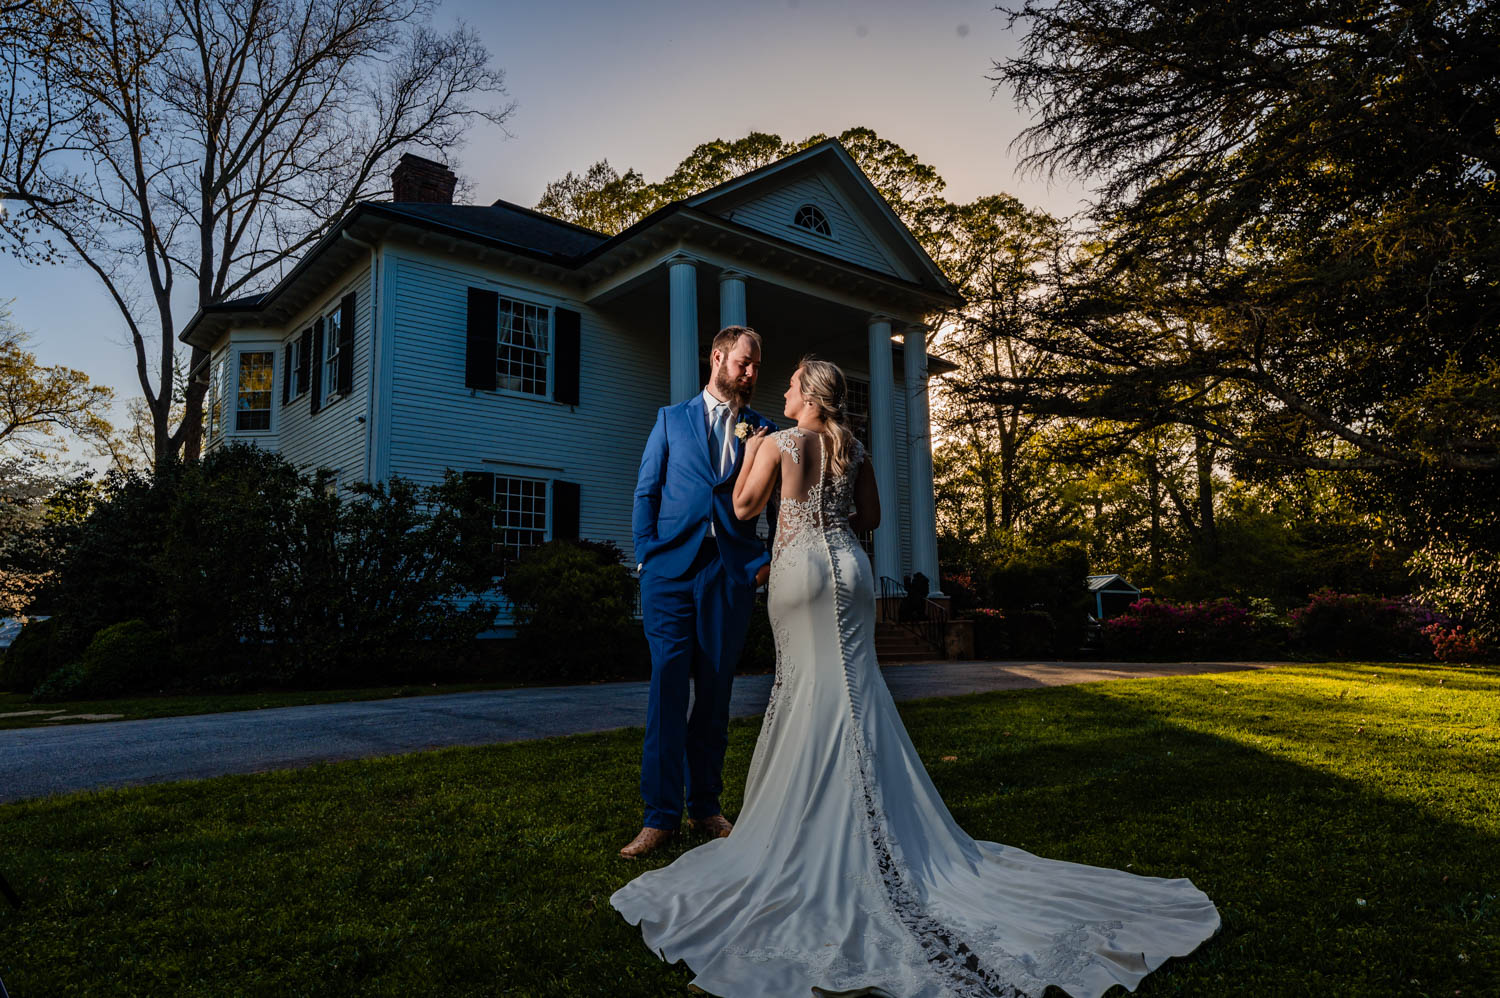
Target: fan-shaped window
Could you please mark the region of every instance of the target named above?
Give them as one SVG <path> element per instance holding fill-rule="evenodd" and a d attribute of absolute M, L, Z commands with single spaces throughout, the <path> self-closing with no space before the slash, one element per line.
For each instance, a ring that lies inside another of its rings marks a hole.
<path fill-rule="evenodd" d="M 802 206 L 797 210 L 794 219 L 794 224 L 825 236 L 831 236 L 831 228 L 825 213 L 815 205 L 809 203 Z"/>

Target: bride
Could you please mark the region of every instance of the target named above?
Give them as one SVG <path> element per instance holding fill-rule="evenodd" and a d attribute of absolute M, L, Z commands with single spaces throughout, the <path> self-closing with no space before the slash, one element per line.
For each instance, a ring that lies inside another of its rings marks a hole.
<path fill-rule="evenodd" d="M 731 836 L 710 841 L 623 886 L 609 900 L 666 962 L 685 961 L 696 974 L 691 985 L 718 996 L 872 995 L 899 998 L 1039 997 L 1052 984 L 1075 998 L 1096 998 L 1118 983 L 1130 989 L 1168 958 L 1188 954 L 1219 928 L 1219 914 L 1211 901 L 1187 879 L 1162 879 L 1038 857 L 1014 847 L 972 839 L 959 828 L 938 794 L 909 738 L 876 662 L 873 575 L 855 532 L 875 527 L 881 518 L 872 469 L 862 446 L 844 425 L 845 377 L 835 364 L 807 357 L 789 380 L 784 413 L 796 426 L 750 437 L 734 493 L 735 515 L 747 520 L 779 498 L 779 521 L 773 546 L 768 607 L 777 649 L 776 676 L 747 777 L 742 809 Z"/>

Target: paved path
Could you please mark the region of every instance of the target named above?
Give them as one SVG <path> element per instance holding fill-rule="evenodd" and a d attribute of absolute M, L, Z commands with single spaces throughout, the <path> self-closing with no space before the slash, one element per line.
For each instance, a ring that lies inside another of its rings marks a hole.
<path fill-rule="evenodd" d="M 632 682 L 579 686 L 511 689 L 63 726 L 0 731 L 0 802 L 76 791 L 296 767 L 321 762 L 398 754 L 448 746 L 488 744 L 643 725 L 648 684 Z M 1273 663 L 1115 663 L 939 662 L 884 667 L 884 676 L 897 701 L 1122 678 L 1158 677 L 1267 667 Z M 763 713 L 773 677 L 747 674 L 735 680 L 731 712 L 737 718 Z"/>

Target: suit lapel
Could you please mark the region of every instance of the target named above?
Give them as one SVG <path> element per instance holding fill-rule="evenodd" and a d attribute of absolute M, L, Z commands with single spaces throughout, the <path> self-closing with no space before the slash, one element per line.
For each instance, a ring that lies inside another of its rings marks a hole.
<path fill-rule="evenodd" d="M 732 457 L 728 471 L 721 481 L 727 481 L 737 475 L 744 450 L 744 443 L 735 435 L 731 441 Z M 750 408 L 746 407 L 741 409 L 735 419 L 731 421 L 728 430 L 729 434 L 734 434 L 734 427 L 741 422 L 748 422 L 753 431 L 758 425 L 760 417 Z"/>
<path fill-rule="evenodd" d="M 709 479 L 713 481 L 716 477 L 716 463 L 712 457 L 705 404 L 701 391 L 698 395 L 684 404 L 684 414 L 688 425 L 687 429 L 699 442 L 699 453 L 706 463 Z"/>

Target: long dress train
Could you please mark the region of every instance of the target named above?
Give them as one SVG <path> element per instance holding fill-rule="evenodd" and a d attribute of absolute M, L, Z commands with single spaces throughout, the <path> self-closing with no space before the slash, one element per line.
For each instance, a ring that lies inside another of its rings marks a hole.
<path fill-rule="evenodd" d="M 732 835 L 691 849 L 666 867 L 644 873 L 615 892 L 609 900 L 665 961 L 683 960 L 696 973 L 691 985 L 724 998 L 786 998 L 799 995 L 872 995 L 890 998 L 1038 998 L 1050 984 L 1077 998 L 1096 998 L 1118 983 L 1131 990 L 1166 959 L 1187 954 L 1216 931 L 1221 920 L 1213 903 L 1187 879 L 1163 879 L 1038 857 L 1015 847 L 972 839 L 959 828 L 935 789 L 902 723 L 876 662 L 874 585 L 870 563 L 848 524 L 855 478 L 865 452 L 857 443 L 843 474 L 830 475 L 823 437 L 794 428 L 772 435 L 781 452 L 780 509 L 769 584 L 769 612 L 777 648 L 777 673 L 749 770 L 743 804 Z"/>

